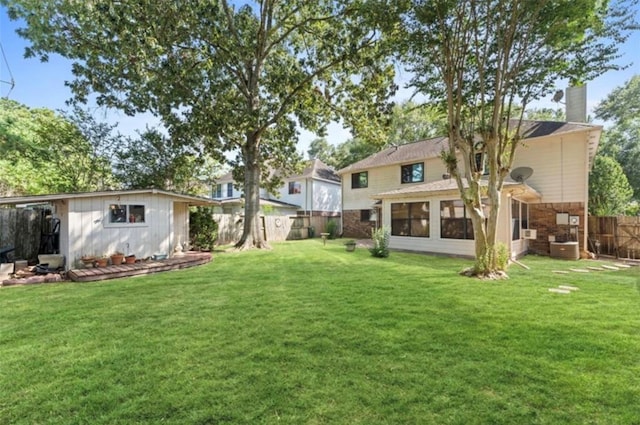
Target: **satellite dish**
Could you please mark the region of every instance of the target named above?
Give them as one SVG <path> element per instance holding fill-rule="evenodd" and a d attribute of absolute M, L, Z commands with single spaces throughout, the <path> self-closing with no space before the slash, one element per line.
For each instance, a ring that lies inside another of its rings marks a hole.
<path fill-rule="evenodd" d="M 533 169 L 529 167 L 518 167 L 511 171 L 510 176 L 514 181 L 522 183 L 526 181 L 533 173 Z"/>
<path fill-rule="evenodd" d="M 561 101 L 564 95 L 564 91 L 561 89 L 560 89 L 556 91 L 552 99 L 552 101 L 557 103 Z"/>

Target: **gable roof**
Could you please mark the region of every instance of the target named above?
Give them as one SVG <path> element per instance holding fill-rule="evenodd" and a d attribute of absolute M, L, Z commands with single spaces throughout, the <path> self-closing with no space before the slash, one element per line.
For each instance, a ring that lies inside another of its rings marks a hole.
<path fill-rule="evenodd" d="M 309 161 L 307 165 L 301 174 L 287 177 L 291 179 L 296 178 L 310 178 L 330 181 L 337 182 L 342 182 L 340 177 L 333 168 L 329 166 L 320 160 L 316 158 Z"/>
<path fill-rule="evenodd" d="M 158 189 L 136 189 L 132 190 L 116 190 L 93 192 L 62 193 L 56 194 L 33 195 L 0 198 L 0 205 L 30 204 L 50 202 L 52 201 L 68 199 L 89 198 L 114 196 L 123 195 L 148 194 L 155 194 L 168 196 L 178 201 L 186 202 L 190 205 L 215 205 L 220 202 L 211 199 L 197 196 L 187 195 L 177 193 Z"/>
<path fill-rule="evenodd" d="M 339 175 L 361 171 L 382 166 L 405 163 L 412 161 L 438 157 L 442 151 L 448 149 L 448 137 L 441 136 L 408 144 L 390 147 L 337 171 Z M 523 120 L 521 126 L 522 138 L 528 140 L 537 138 L 583 131 L 602 131 L 602 126 L 580 123 Z M 598 146 L 599 136 L 593 140 L 589 140 L 589 160 L 591 164 Z"/>

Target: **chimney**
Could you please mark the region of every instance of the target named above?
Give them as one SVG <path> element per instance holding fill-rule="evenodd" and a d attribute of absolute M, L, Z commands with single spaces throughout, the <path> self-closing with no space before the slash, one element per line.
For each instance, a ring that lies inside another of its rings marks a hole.
<path fill-rule="evenodd" d="M 586 94 L 587 92 L 586 84 L 578 86 L 571 86 L 566 88 L 566 118 L 567 122 L 577 122 L 586 123 L 587 119 Z"/>

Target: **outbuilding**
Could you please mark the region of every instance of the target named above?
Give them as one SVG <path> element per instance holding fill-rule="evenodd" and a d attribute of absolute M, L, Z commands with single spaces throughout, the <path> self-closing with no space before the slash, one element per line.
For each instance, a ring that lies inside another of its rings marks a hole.
<path fill-rule="evenodd" d="M 68 193 L 0 198 L 0 205 L 51 205 L 51 219 L 55 224 L 52 228 L 56 230 L 55 251 L 65 257 L 65 271 L 80 266 L 82 256 L 107 256 L 117 252 L 122 252 L 127 255 L 132 254 L 139 258 L 146 258 L 158 253 L 163 253 L 170 256 L 179 245 L 181 249 L 189 240 L 189 206 L 216 206 L 219 202 L 208 198 L 180 194 L 156 189 L 142 189 L 78 193 Z"/>

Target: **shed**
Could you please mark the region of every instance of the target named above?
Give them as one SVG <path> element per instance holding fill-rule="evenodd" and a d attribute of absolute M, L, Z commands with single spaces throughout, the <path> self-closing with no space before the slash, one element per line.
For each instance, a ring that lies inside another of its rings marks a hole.
<path fill-rule="evenodd" d="M 69 269 L 80 265 L 80 257 L 87 255 L 99 256 L 112 254 L 117 251 L 135 255 L 139 258 L 145 258 L 159 252 L 169 254 L 173 253 L 178 244 L 182 245 L 189 240 L 189 206 L 211 206 L 219 204 L 216 200 L 155 189 L 141 189 L 139 190 L 128 190 L 40 195 L 0 198 L 0 205 L 10 205 L 47 204 L 51 205 L 53 217 L 60 219 L 59 234 L 59 253 L 65 256 L 65 269 Z"/>

